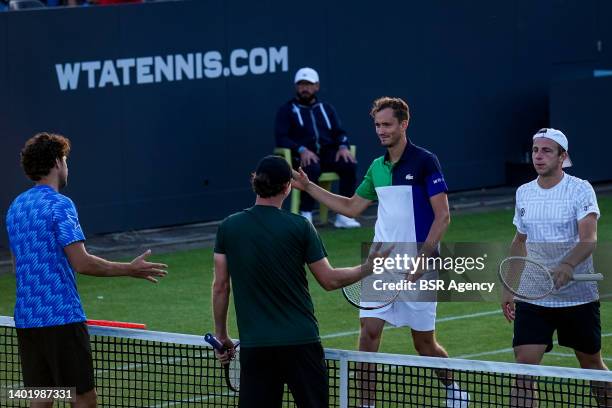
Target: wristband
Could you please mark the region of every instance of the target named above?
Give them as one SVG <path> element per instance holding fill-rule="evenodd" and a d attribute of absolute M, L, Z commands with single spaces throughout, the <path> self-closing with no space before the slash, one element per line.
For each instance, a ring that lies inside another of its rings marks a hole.
<path fill-rule="evenodd" d="M 300 146 L 297 150 L 299 154 L 303 153 L 306 149 L 306 147 L 304 146 Z"/>

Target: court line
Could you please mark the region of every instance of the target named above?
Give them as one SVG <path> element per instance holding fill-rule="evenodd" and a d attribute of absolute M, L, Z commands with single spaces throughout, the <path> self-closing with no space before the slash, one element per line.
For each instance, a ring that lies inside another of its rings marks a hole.
<path fill-rule="evenodd" d="M 511 348 L 506 348 L 488 351 L 476 353 L 457 355 L 459 356 L 453 356 L 454 358 L 467 359 L 473 358 L 476 357 L 480 357 L 490 355 L 500 354 L 509 352 L 513 352 L 513 348 L 509 347 Z"/>
<path fill-rule="evenodd" d="M 570 357 L 575 358 L 575 354 L 568 353 L 554 352 L 550 352 L 546 354 L 563 357 Z M 602 357 L 603 360 L 607 362 L 612 362 L 612 358 L 606 358 Z"/>
<path fill-rule="evenodd" d="M 476 357 L 480 357 L 490 355 L 501 354 L 509 352 L 513 352 L 513 348 L 509 347 L 511 348 L 506 348 L 488 351 L 476 353 L 466 354 L 461 355 L 457 356 L 452 356 L 455 358 L 468 359 Z M 575 357 L 575 354 L 564 353 L 550 352 L 551 355 L 568 356 Z M 600 336 L 603 338 L 612 336 L 612 332 L 610 333 L 605 333 Z M 612 358 L 604 358 L 605 361 L 612 361 Z M 554 341 L 553 345 L 558 345 L 558 341 Z"/>
<path fill-rule="evenodd" d="M 179 401 L 164 402 L 164 403 L 152 406 L 149 408 L 158 408 L 174 406 L 178 404 L 188 403 L 193 402 L 199 402 L 218 399 L 219 398 L 230 396 L 234 396 L 237 394 L 230 390 L 220 395 L 204 396 L 186 399 Z"/>
<path fill-rule="evenodd" d="M 182 363 L 180 362 L 191 359 L 200 359 L 204 357 L 204 355 L 200 353 L 195 353 L 194 355 L 187 357 L 171 357 L 163 358 L 152 361 L 148 361 L 137 363 L 124 364 L 119 367 L 113 368 L 106 368 L 96 369 L 94 372 L 94 376 L 99 376 L 103 374 L 121 371 L 129 371 L 135 369 L 139 369 L 143 367 L 153 365 Z"/>
<path fill-rule="evenodd" d="M 498 310 L 482 312 L 475 313 L 463 315 L 450 316 L 436 319 L 436 323 L 466 319 L 485 316 L 497 314 L 502 315 L 501 309 Z M 320 336 L 322 340 L 326 339 L 342 337 L 355 335 L 360 333 L 360 330 L 351 330 L 353 331 L 348 331 L 328 334 Z M 400 327 L 389 326 L 384 328 L 387 330 L 396 329 Z"/>

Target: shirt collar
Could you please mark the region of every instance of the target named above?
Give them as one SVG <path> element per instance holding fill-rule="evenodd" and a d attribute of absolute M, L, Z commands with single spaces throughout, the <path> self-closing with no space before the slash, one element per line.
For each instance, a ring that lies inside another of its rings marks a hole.
<path fill-rule="evenodd" d="M 34 185 L 33 188 L 36 189 L 48 189 L 54 191 L 56 190 L 52 187 L 46 184 L 40 184 L 38 185 Z"/>
<path fill-rule="evenodd" d="M 397 163 L 401 162 L 407 159 L 408 155 L 412 149 L 412 144 L 408 138 L 407 139 L 407 143 L 401 156 Z M 387 150 L 384 157 L 384 161 L 387 163 L 391 163 L 390 160 L 389 153 Z"/>

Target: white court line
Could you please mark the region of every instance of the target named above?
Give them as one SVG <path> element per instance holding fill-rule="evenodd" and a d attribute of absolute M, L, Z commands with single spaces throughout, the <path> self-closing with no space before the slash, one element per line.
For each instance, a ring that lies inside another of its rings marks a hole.
<path fill-rule="evenodd" d="M 495 350 L 476 353 L 469 354 L 465 354 L 454 357 L 454 358 L 467 359 L 484 356 L 491 355 L 513 352 L 513 348 L 504 348 Z M 575 354 L 550 352 L 546 354 L 564 356 L 568 356 L 575 357 Z M 612 332 L 610 333 L 605 333 L 600 336 L 603 338 L 612 336 Z M 606 361 L 612 361 L 612 358 L 602 358 Z M 553 344 L 558 345 L 558 341 L 554 341 Z"/>
<path fill-rule="evenodd" d="M 513 348 L 502 348 L 504 349 L 499 349 L 495 350 L 476 353 L 466 354 L 461 355 L 457 356 L 453 356 L 454 358 L 465 359 L 470 359 L 476 357 L 480 357 L 490 355 L 500 354 L 509 352 L 513 352 Z"/>
<path fill-rule="evenodd" d="M 445 317 L 438 319 L 436 319 L 436 323 L 459 320 L 491 315 L 498 314 L 502 315 L 501 309 L 498 310 L 490 311 L 474 313 L 470 314 L 453 316 Z M 355 335 L 361 332 L 358 330 L 354 330 L 352 331 L 348 331 L 328 334 L 320 336 L 322 340 L 327 339 L 333 338 L 350 336 Z M 389 326 L 384 329 L 386 330 L 395 329 L 400 327 Z"/>
<path fill-rule="evenodd" d="M 221 394 L 222 395 L 205 396 L 194 398 L 186 399 L 179 401 L 170 402 L 166 402 L 154 406 L 150 406 L 150 408 L 158 408 L 174 406 L 180 404 L 187 402 L 199 402 L 203 401 L 212 400 L 226 396 L 236 396 L 235 392 L 231 391 Z"/>
<path fill-rule="evenodd" d="M 198 359 L 204 357 L 201 353 L 195 353 L 194 355 L 187 357 L 176 357 L 157 359 L 157 360 L 138 363 L 125 364 L 118 367 L 105 369 L 99 369 L 95 370 L 94 375 L 98 376 L 105 373 L 121 371 L 129 371 L 152 365 L 169 364 L 181 363 L 182 361 L 192 359 Z"/>
<path fill-rule="evenodd" d="M 570 357 L 575 358 L 575 354 L 568 353 L 554 352 L 550 352 L 546 354 L 563 357 Z M 612 362 L 612 358 L 602 358 L 603 360 L 608 362 Z"/>

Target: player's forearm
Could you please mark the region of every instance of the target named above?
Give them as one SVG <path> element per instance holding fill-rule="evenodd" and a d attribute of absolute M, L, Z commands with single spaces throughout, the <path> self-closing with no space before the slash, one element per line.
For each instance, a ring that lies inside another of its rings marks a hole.
<path fill-rule="evenodd" d="M 438 246 L 447 230 L 450 223 L 450 213 L 445 213 L 437 216 L 434 220 L 430 229 L 427 237 L 420 251 L 426 256 L 432 256 L 436 251 Z"/>
<path fill-rule="evenodd" d="M 85 258 L 76 265 L 73 265 L 78 273 L 87 275 L 101 277 L 112 277 L 125 276 L 129 275 L 131 265 L 128 263 L 114 262 L 89 254 Z"/>
<path fill-rule="evenodd" d="M 515 237 L 512 242 L 510 248 L 510 255 L 513 256 L 519 256 L 526 257 L 527 255 L 527 250 L 525 241 L 522 240 Z"/>
<path fill-rule="evenodd" d="M 337 213 L 353 218 L 359 215 L 359 212 L 352 206 L 349 198 L 339 195 L 334 194 L 324 189 L 312 182 L 310 182 L 306 188 L 305 191 L 309 194 L 316 200 Z"/>
<path fill-rule="evenodd" d="M 323 286 L 327 290 L 335 290 L 349 285 L 362 279 L 371 273 L 371 267 L 368 271 L 368 264 L 358 265 L 358 266 L 342 268 L 335 268 L 331 269 L 328 275 L 328 278 Z"/>
<path fill-rule="evenodd" d="M 580 241 L 568 254 L 561 262 L 569 265 L 575 268 L 579 264 L 592 255 L 596 247 L 596 241 L 586 242 Z"/>
<path fill-rule="evenodd" d="M 230 290 L 229 283 L 225 283 L 213 282 L 212 297 L 213 315 L 215 326 L 215 333 L 218 335 L 228 337 L 227 328 L 227 320 L 229 301 L 229 296 Z"/>
<path fill-rule="evenodd" d="M 576 245 L 564 258 L 561 262 L 561 264 L 566 264 L 574 268 L 579 264 L 592 255 L 596 247 L 597 239 L 597 218 L 595 214 L 589 214 L 578 222 L 579 241 Z"/>

